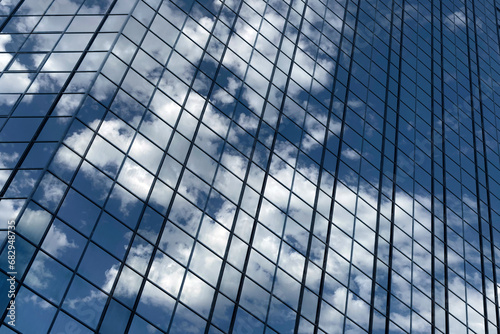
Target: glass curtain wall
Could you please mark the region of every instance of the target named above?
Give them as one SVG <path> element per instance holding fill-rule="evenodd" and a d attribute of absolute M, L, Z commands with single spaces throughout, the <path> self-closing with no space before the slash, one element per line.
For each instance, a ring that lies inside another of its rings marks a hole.
<path fill-rule="evenodd" d="M 0 10 L 0 333 L 363 333 L 497 333 L 499 324 L 498 282 L 500 247 L 500 98 L 499 9 L 493 0 L 86 0 L 2 0 Z"/>

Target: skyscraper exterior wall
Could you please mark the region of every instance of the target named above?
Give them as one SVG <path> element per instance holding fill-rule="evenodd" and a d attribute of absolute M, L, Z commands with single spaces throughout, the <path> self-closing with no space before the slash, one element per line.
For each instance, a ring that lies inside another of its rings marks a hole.
<path fill-rule="evenodd" d="M 0 7 L 0 307 L 2 311 L 0 333 L 364 333 L 499 333 L 498 281 L 500 254 L 500 97 L 499 10 L 494 0 L 163 0 L 1 0 Z"/>

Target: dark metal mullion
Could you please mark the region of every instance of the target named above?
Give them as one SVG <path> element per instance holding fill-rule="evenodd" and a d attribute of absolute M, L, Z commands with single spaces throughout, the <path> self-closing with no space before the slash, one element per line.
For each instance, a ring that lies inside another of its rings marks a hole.
<path fill-rule="evenodd" d="M 75 65 L 72 71 L 61 88 L 56 98 L 53 102 L 47 114 L 44 118 L 44 120 L 39 126 L 32 140 L 24 152 L 23 155 L 16 165 L 17 169 L 15 171 L 19 170 L 19 167 L 27 156 L 30 149 L 33 146 L 36 139 L 41 132 L 50 115 L 53 111 L 59 100 L 68 86 L 75 74 L 77 69 L 83 60 L 104 24 L 107 18 L 110 14 L 117 0 L 115 0 L 109 5 L 108 9 L 92 37 L 87 44 L 79 59 Z M 51 213 L 52 217 L 40 241 L 41 244 L 48 232 L 50 226 L 55 218 L 55 215 Z M 35 254 L 40 249 L 36 249 L 26 268 L 28 269 L 35 260 Z M 4 195 L 4 191 L 8 188 L 8 184 L 6 183 L 0 194 L 0 197 Z M 28 270 L 26 270 L 22 277 L 19 280 L 20 283 L 24 281 L 24 279 L 28 273 Z M 7 309 L 2 313 L 1 322 L 5 319 L 7 313 Z M 62 200 L 54 211 L 57 212 L 62 204 Z M 19 283 L 16 289 L 16 295 L 22 285 Z M 10 182 L 11 182 L 16 173 L 12 172 Z M 55 320 L 55 315 L 50 326 L 51 328 Z M 64 197 L 69 190 L 69 187 L 66 188 Z M 29 198 L 31 198 L 36 188 L 34 188 Z M 27 204 L 27 200 L 24 205 L 25 207 Z M 73 177 L 76 177 L 76 172 Z M 80 164 L 83 163 L 81 159 Z"/>
<path fill-rule="evenodd" d="M 353 264 L 353 260 L 354 246 L 357 242 L 356 243 L 355 236 L 356 226 L 358 223 L 358 218 L 355 218 L 353 224 L 353 234 L 352 241 L 350 247 L 350 257 L 348 260 L 350 265 L 349 266 L 347 277 L 348 277 L 347 285 L 346 304 L 345 302 L 344 313 L 345 315 L 343 321 L 343 327 L 344 333 L 346 330 L 346 324 L 348 319 L 355 323 L 357 323 L 350 319 L 347 314 L 347 309 L 349 305 L 349 295 L 354 293 L 351 289 L 353 279 L 351 277 L 352 269 L 353 267 L 358 270 L 365 274 L 360 268 Z M 356 193 L 355 205 L 356 211 L 359 200 L 358 192 Z M 360 181 L 359 170 L 358 173 L 358 179 L 357 183 L 358 187 L 359 192 L 359 187 Z M 339 182 L 344 183 L 343 180 Z M 360 245 L 362 248 L 366 247 Z M 347 108 L 347 102 L 345 106 Z M 340 155 L 339 153 L 339 161 L 340 159 Z M 348 146 L 350 145 L 344 143 Z M 348 71 L 351 72 L 351 70 Z M 364 299 L 360 298 L 362 300 Z"/>
<path fill-rule="evenodd" d="M 370 307 L 369 328 L 368 332 L 371 333 L 373 330 L 374 322 L 375 300 L 375 294 L 377 283 L 376 279 L 377 275 L 378 253 L 378 246 L 380 235 L 380 219 L 383 195 L 382 188 L 384 177 L 385 145 L 386 147 L 388 105 L 389 93 L 389 84 L 391 78 L 389 74 L 391 66 L 392 44 L 392 36 L 394 25 L 394 15 L 395 17 L 394 9 L 396 0 L 393 0 L 391 8 L 391 18 L 389 36 L 388 55 L 387 59 L 388 59 L 386 74 L 387 76 L 385 85 L 386 85 L 385 99 L 384 104 L 384 121 L 382 133 L 382 138 L 381 158 L 379 170 L 380 171 L 378 187 L 377 208 L 376 206 L 377 214 L 375 232 L 374 255 L 372 277 L 371 296 Z M 387 313 L 386 317 L 390 317 Z"/>
<path fill-rule="evenodd" d="M 335 201 L 339 179 L 338 176 L 340 168 L 342 147 L 344 143 L 343 138 L 346 128 L 346 116 L 348 107 L 347 102 L 350 91 L 350 83 L 352 75 L 352 65 L 354 61 L 353 55 L 356 48 L 356 40 L 359 15 L 359 4 L 353 0 L 347 2 L 344 8 L 344 16 L 339 47 L 338 59 L 334 81 L 337 80 L 338 67 L 341 60 L 342 56 L 350 56 L 349 63 L 346 86 L 345 99 L 343 108 L 341 122 L 342 120 L 341 128 L 339 134 L 339 141 L 336 158 L 336 162 L 333 187 L 331 199 L 332 199 L 329 212 L 327 234 L 326 233 L 325 251 L 321 271 L 320 286 L 316 308 L 316 314 L 314 334 L 318 334 L 322 302 L 324 290 L 325 280 L 327 273 L 326 269 L 328 260 L 328 251 L 330 247 L 331 232 L 334 208 L 336 201 Z M 350 13 L 349 8 L 351 4 L 356 7 L 356 12 L 354 28 L 350 27 L 353 31 L 352 41 L 345 38 L 345 26 L 347 23 L 347 13 Z M 350 55 L 344 54 L 343 47 L 345 39 L 351 46 Z M 330 105 L 330 113 L 333 113 L 333 104 L 336 96 L 333 90 Z M 347 284 L 346 301 L 343 312 L 345 313 L 347 308 L 347 300 L 349 291 L 350 277 Z M 347 317 L 345 314 L 342 328 L 344 331 Z M 351 258 L 354 244 L 352 242 L 351 247 Z M 351 267 L 349 265 L 349 272 L 348 276 L 350 276 Z"/>
<path fill-rule="evenodd" d="M 321 270 L 321 275 L 318 294 L 318 299 L 316 307 L 316 313 L 314 330 L 314 334 L 318 333 L 323 292 L 326 273 L 326 268 L 328 256 L 328 252 L 330 241 L 331 228 L 333 213 L 333 205 L 335 197 L 335 190 L 337 182 L 338 169 L 344 128 L 345 113 L 344 111 L 342 119 L 341 129 L 339 133 L 339 145 L 336 158 L 337 158 L 334 180 L 334 185 L 331 198 L 332 202 L 329 213 L 327 230 L 325 244 L 325 252 L 323 256 L 323 262 Z M 347 8 L 350 2 L 347 2 L 344 8 L 344 14 L 342 22 L 341 36 L 339 41 L 337 59 L 335 66 L 331 99 L 329 105 L 328 122 L 326 125 L 326 131 L 321 164 L 323 167 L 326 154 L 326 145 L 330 136 L 329 125 L 333 111 L 333 106 L 335 99 L 335 90 L 337 81 L 337 74 L 343 52 L 342 47 L 345 36 L 344 34 L 348 10 Z M 312 234 L 308 241 L 308 247 L 307 251 L 310 253 L 312 242 Z M 303 285 L 300 289 L 303 297 Z M 319 200 L 319 195 L 318 193 L 315 202 Z M 298 328 L 298 323 L 299 319 L 296 322 L 296 328 Z"/>
<path fill-rule="evenodd" d="M 469 86 L 472 87 L 472 83 L 469 40 L 467 17 L 467 8 L 465 7 L 466 24 L 465 28 L 466 32 L 467 45 L 469 57 L 468 58 L 469 80 Z M 462 227 L 461 243 L 464 250 L 466 249 L 466 241 L 464 236 L 466 223 L 463 214 L 463 209 L 464 203 L 461 199 L 460 208 L 460 215 L 462 222 Z M 462 320 L 468 328 L 468 317 L 469 311 L 467 307 L 467 287 L 465 287 L 464 296 L 463 301 L 465 305 L 465 319 Z M 455 176 L 457 180 L 463 187 L 461 174 L 462 170 L 461 165 L 462 156 L 459 156 L 457 165 L 459 166 L 460 174 Z M 467 262 L 465 258 L 465 254 L 460 254 L 461 260 L 463 260 L 463 267 L 464 277 L 466 277 L 467 269 Z M 474 129 L 475 125 L 473 119 L 473 103 L 472 90 L 470 87 L 471 101 L 471 118 L 472 126 Z M 476 148 L 475 139 L 475 133 L 473 130 L 473 143 L 472 145 L 474 149 Z M 457 113 L 457 123 L 461 125 L 461 115 Z M 460 134 L 461 130 L 460 125 L 456 131 L 457 136 L 460 138 Z M 458 108 L 459 101 L 457 93 L 456 107 L 459 113 L 460 111 Z M 477 186 L 477 165 L 475 170 L 476 188 Z M 477 161 L 476 158 L 477 151 L 474 151 L 474 161 Z M 454 88 L 458 93 L 458 83 L 458 81 Z M 481 259 L 481 268 L 483 267 L 482 263 L 484 259 Z M 461 143 L 457 143 L 460 150 Z M 483 303 L 485 302 L 484 298 L 484 294 L 482 294 L 483 299 Z M 476 190 L 476 201 L 478 195 Z M 480 223 L 480 217 L 478 217 L 479 225 Z M 482 274 L 482 284 L 484 277 Z M 454 29 L 458 28 L 455 24 Z M 459 190 L 462 194 L 462 189 Z M 455 40 L 457 37 L 455 34 Z M 482 254 L 482 249 L 480 251 Z"/>
<path fill-rule="evenodd" d="M 396 206 L 395 202 L 396 196 L 398 164 L 397 166 L 398 150 L 399 129 L 401 98 L 401 84 L 402 74 L 401 67 L 403 59 L 402 56 L 403 48 L 405 20 L 405 6 L 406 0 L 402 0 L 401 11 L 401 17 L 400 42 L 399 40 L 400 47 L 398 55 L 399 59 L 398 66 L 398 74 L 397 103 L 395 133 L 394 147 L 393 172 L 391 202 L 391 222 L 389 246 L 387 290 L 387 297 L 386 301 L 387 309 L 387 314 L 385 324 L 385 333 L 388 334 L 391 320 L 390 313 L 392 286 L 393 259 L 394 243 L 395 213 Z M 390 52 L 393 52 L 392 48 Z"/>
<path fill-rule="evenodd" d="M 444 17 L 443 12 L 443 5 L 442 1 L 439 1 L 440 11 L 440 60 L 441 68 L 440 75 L 441 83 L 440 87 L 441 95 L 441 99 L 440 103 L 441 107 L 441 133 L 442 139 L 441 146 L 442 158 L 443 196 L 443 229 L 444 255 L 444 273 L 445 309 L 445 332 L 449 334 L 450 323 L 449 319 L 450 317 L 449 308 L 448 269 L 448 245 L 447 230 L 448 226 L 447 219 L 447 209 L 446 164 L 446 143 L 445 130 L 446 132 L 445 119 L 446 113 L 444 105 L 445 100 L 444 93 L 444 89 L 445 85 L 444 78 L 445 71 L 443 66 L 444 62 L 444 58 L 443 54 L 444 48 L 443 42 L 444 34 L 443 30 L 444 26 L 443 21 Z"/>
<path fill-rule="evenodd" d="M 358 34 L 359 15 L 361 3 L 360 0 L 356 5 L 356 13 L 353 31 L 354 31 L 352 42 L 352 52 L 350 56 L 344 108 L 343 113 L 343 128 L 341 133 L 342 137 L 339 147 L 337 165 L 338 169 L 335 174 L 334 189 L 335 194 L 332 198 L 331 214 L 333 214 L 333 209 L 335 205 L 335 201 L 338 182 L 344 183 L 344 181 L 339 180 L 338 173 L 342 161 L 341 157 L 342 153 L 341 148 L 345 145 L 350 147 L 349 143 L 344 142 L 343 137 L 347 126 L 348 130 L 352 130 L 350 126 L 346 124 L 345 116 L 349 111 L 348 102 L 348 98 L 351 94 L 355 95 L 350 89 L 350 85 L 351 79 L 354 75 L 352 69 L 354 61 L 354 56 L 355 52 L 359 52 L 364 53 L 358 49 L 356 42 Z M 353 226 L 353 235 L 350 250 L 349 267 L 347 277 L 348 277 L 347 284 L 346 302 L 343 311 L 345 315 L 343 319 L 343 331 L 346 332 L 347 320 L 349 320 L 357 324 L 354 320 L 350 319 L 347 314 L 347 310 L 349 305 L 349 295 L 354 292 L 350 290 L 353 279 L 351 278 L 352 268 L 359 270 L 352 262 L 354 254 L 354 247 L 356 243 L 355 238 L 355 234 L 356 224 L 358 224 L 357 219 L 354 219 Z M 360 153 L 360 165 L 358 171 L 354 171 L 358 174 L 356 198 L 355 201 L 355 211 L 357 211 L 357 207 L 359 200 L 359 195 L 360 173 L 362 157 Z M 332 218 L 328 221 L 332 224 Z M 365 128 L 365 122 L 362 127 Z M 362 140 L 362 148 L 364 144 Z M 350 3 L 355 3 L 355 0 Z M 350 168 L 354 170 L 353 168 L 349 166 Z"/>
<path fill-rule="evenodd" d="M 414 288 L 414 267 L 417 265 L 414 260 L 415 247 L 414 246 L 416 242 L 414 238 L 415 234 L 415 215 L 414 217 L 415 209 L 415 187 L 416 179 L 415 177 L 416 173 L 416 169 L 415 165 L 417 164 L 414 156 L 413 158 L 409 157 L 413 163 L 413 172 L 411 176 L 413 184 L 413 191 L 411 195 L 413 199 L 412 204 L 412 214 L 411 239 L 411 246 L 410 265 L 411 276 L 407 279 L 412 287 Z M 414 293 L 411 289 L 410 296 L 409 307 L 411 311 L 410 318 L 410 331 L 413 326 L 414 319 L 415 317 L 414 313 L 420 314 L 416 311 L 413 308 Z M 415 130 L 413 137 L 411 140 L 413 147 L 413 155 L 416 156 L 416 150 L 417 146 L 415 143 L 416 136 L 415 132 L 418 130 Z M 413 114 L 414 114 L 414 120 L 418 119 L 417 118 L 416 109 Z M 416 44 L 418 44 L 418 41 L 412 41 Z M 403 134 L 404 138 L 407 136 Z M 412 29 L 409 25 L 408 28 Z M 418 27 L 416 30 L 418 31 Z M 415 82 L 415 86 L 417 86 Z M 404 103 L 403 101 L 400 102 Z"/>
<path fill-rule="evenodd" d="M 488 217 L 490 241 L 492 267 L 493 283 L 495 287 L 494 290 L 494 297 L 495 313 L 497 332 L 500 333 L 500 320 L 499 299 L 498 290 L 496 287 L 498 284 L 495 260 L 496 255 L 495 251 L 493 227 L 493 222 L 491 208 L 491 192 L 489 186 L 489 181 L 488 164 L 486 156 L 486 144 L 484 140 L 485 136 L 484 125 L 484 118 L 483 114 L 482 103 L 480 108 L 481 114 L 481 125 L 483 141 L 483 147 L 485 167 L 486 181 L 486 189 Z M 479 100 L 482 101 L 481 92 L 482 92 L 480 87 L 479 92 L 480 96 Z M 475 55 L 478 56 L 477 50 Z"/>
<path fill-rule="evenodd" d="M 290 58 L 291 61 L 289 66 L 287 79 L 285 85 L 283 99 L 279 111 L 278 119 L 276 123 L 276 127 L 271 146 L 269 150 L 270 155 L 266 166 L 264 178 L 263 180 L 256 211 L 246 253 L 235 302 L 235 307 L 232 314 L 230 323 L 229 332 L 233 332 L 236 319 L 237 312 L 242 293 L 244 283 L 249 262 L 250 255 L 252 251 L 252 246 L 258 223 L 258 219 L 265 192 L 267 180 L 269 176 L 272 158 L 274 151 L 278 135 L 278 131 L 283 114 L 284 107 L 287 96 L 288 89 L 291 78 L 291 74 L 294 64 L 294 60 L 297 50 L 302 28 L 308 0 L 296 0 L 304 6 L 300 21 L 299 27 L 294 27 L 297 31 L 296 41 L 295 41 L 293 53 Z M 281 37 L 280 44 L 276 58 L 277 59 L 283 54 L 279 51 L 281 48 L 283 40 L 286 37 L 286 29 L 290 23 L 293 26 L 288 20 L 291 12 L 293 9 L 293 0 L 289 6 L 286 23 Z M 271 81 L 266 95 L 269 95 L 272 83 Z M 276 64 L 273 69 L 273 75 L 276 68 Z M 246 171 L 248 172 L 250 168 Z"/>
<path fill-rule="evenodd" d="M 432 117 L 431 124 L 431 327 L 432 333 L 436 333 L 436 295 L 435 291 L 436 287 L 435 281 L 436 273 L 435 266 L 436 268 L 435 239 L 435 225 L 437 224 L 436 217 L 435 198 L 436 188 L 435 184 L 436 180 L 435 161 L 435 146 L 436 142 L 435 129 L 437 125 L 436 123 L 435 116 L 436 111 L 435 104 L 435 70 L 434 60 L 435 50 L 434 34 L 435 28 L 435 0 L 431 0 L 431 48 L 431 104 L 431 113 Z"/>
<path fill-rule="evenodd" d="M 476 59 L 476 65 L 478 84 L 478 97 L 481 129 L 482 144 L 481 148 L 483 152 L 486 194 L 487 209 L 491 249 L 492 269 L 494 284 L 497 285 L 495 258 L 492 227 L 493 223 L 491 213 L 491 204 L 489 182 L 488 164 L 487 157 L 487 151 L 485 137 L 483 105 L 482 100 L 482 88 L 480 72 L 477 37 L 475 2 L 472 2 L 472 7 L 474 40 Z M 483 292 L 483 308 L 485 324 L 485 331 L 487 334 L 489 330 L 488 323 L 488 318 L 487 289 L 484 272 L 485 268 L 483 250 L 483 243 L 482 220 L 481 210 L 480 189 L 478 177 L 478 168 L 477 161 L 479 153 L 475 149 L 476 190 L 477 194 L 478 225 L 479 223 L 481 265 Z M 495 310 L 496 325 L 498 330 L 500 319 L 499 309 L 498 290 L 494 288 Z M 472 115 L 474 142 L 474 148 L 477 147 L 476 139 L 475 116 L 473 104 L 471 103 L 472 109 Z M 474 101 L 472 79 L 471 82 L 471 102 Z M 471 72 L 470 47 L 468 48 L 469 58 L 469 68 Z M 495 17 L 497 17 L 497 10 L 495 10 Z M 469 19 L 466 19 L 468 28 Z M 497 28 L 500 28 L 497 20 Z M 469 38 L 467 44 L 469 45 Z"/>
<path fill-rule="evenodd" d="M 497 45 L 500 47 L 500 17 L 499 13 L 500 9 L 500 6 L 496 4 L 497 2 L 497 0 L 493 0 L 494 6 L 495 18 L 495 22 L 497 29 Z M 498 52 L 500 52 L 500 48 L 497 51 Z M 495 304 L 498 305 L 498 304 L 499 303 Z M 498 312 L 497 313 L 498 315 Z M 498 327 L 498 324 L 497 325 Z"/>

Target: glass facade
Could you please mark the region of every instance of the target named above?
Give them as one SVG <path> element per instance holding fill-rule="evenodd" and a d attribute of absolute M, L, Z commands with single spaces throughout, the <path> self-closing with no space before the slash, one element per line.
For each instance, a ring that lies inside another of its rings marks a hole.
<path fill-rule="evenodd" d="M 499 333 L 498 283 L 500 247 L 500 98 L 499 9 L 493 0 L 85 0 L 1 0 L 0 5 L 0 278 L 1 334 L 12 333 L 458 333 Z"/>

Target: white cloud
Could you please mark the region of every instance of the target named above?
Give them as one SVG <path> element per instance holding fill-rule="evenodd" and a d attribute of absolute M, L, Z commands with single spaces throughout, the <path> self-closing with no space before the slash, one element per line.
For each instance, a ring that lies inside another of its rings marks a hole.
<path fill-rule="evenodd" d="M 64 303 L 70 308 L 76 310 L 80 309 L 79 308 L 79 304 L 83 303 L 85 304 L 92 305 L 97 300 L 103 301 L 106 297 L 105 295 L 93 289 L 94 290 L 91 290 L 89 295 L 82 298 L 78 297 L 76 298 L 66 299 Z"/>
<path fill-rule="evenodd" d="M 348 148 L 345 148 L 342 153 L 349 159 L 352 160 L 359 160 L 360 158 L 360 154 L 356 151 L 352 149 Z"/>
<path fill-rule="evenodd" d="M 148 193 L 153 181 L 153 176 L 149 173 L 143 168 L 137 164 L 130 160 L 127 160 L 122 167 L 122 168 L 118 177 L 118 181 L 120 182 L 133 193 L 140 198 L 145 199 Z"/>
<path fill-rule="evenodd" d="M 9 63 L 13 57 L 10 53 L 4 53 L 6 52 L 5 45 L 9 43 L 12 39 L 10 35 L 4 34 L 6 35 L 0 35 L 0 52 L 2 52 L 0 55 L 0 71 L 3 71 L 5 68 Z"/>
<path fill-rule="evenodd" d="M 26 279 L 26 283 L 32 287 L 36 289 L 44 290 L 48 287 L 51 280 L 54 276 L 53 276 L 52 272 L 45 267 L 45 261 L 44 260 L 40 261 L 35 261 L 30 268 L 30 272 Z"/>
<path fill-rule="evenodd" d="M 11 9 L 19 2 L 12 0 L 5 0 L 3 1 L 2 2 L 2 6 L 0 6 L 0 13 L 6 15 L 10 14 Z"/>
<path fill-rule="evenodd" d="M 445 24 L 453 30 L 451 31 L 453 31 L 458 28 L 460 29 L 466 27 L 466 24 L 467 20 L 465 15 L 463 11 L 456 11 L 452 13 L 451 13 L 447 16 L 448 20 L 445 20 Z"/>
<path fill-rule="evenodd" d="M 64 252 L 66 248 L 77 248 L 78 246 L 73 242 L 68 241 L 67 235 L 60 229 L 57 226 L 53 225 L 47 234 L 44 243 L 44 249 L 49 253 L 57 257 L 63 252 Z"/>
<path fill-rule="evenodd" d="M 43 309 L 47 309 L 52 308 L 52 305 L 49 303 L 33 294 L 32 295 L 28 297 L 29 296 L 24 297 L 23 301 L 25 302 L 29 302 L 33 303 L 36 307 L 39 307 Z"/>
<path fill-rule="evenodd" d="M 4 73 L 0 79 L 0 90 L 4 93 L 24 93 L 25 91 L 30 85 L 32 81 L 28 73 Z M 30 92 L 36 92 L 39 87 L 38 83 L 34 83 L 30 88 Z"/>
<path fill-rule="evenodd" d="M 35 243 L 39 242 L 39 241 L 46 229 L 51 219 L 51 215 L 47 211 L 43 210 L 34 210 L 28 207 L 24 212 L 16 228 L 19 231 L 26 237 Z"/>
<path fill-rule="evenodd" d="M 56 178 L 50 174 L 46 174 L 42 180 L 39 186 L 36 194 L 39 194 L 38 199 L 41 203 L 47 206 L 51 207 L 58 204 L 60 200 L 63 196 L 66 189 L 66 185 Z"/>
<path fill-rule="evenodd" d="M 9 171 L 4 169 L 5 168 L 10 165 L 14 162 L 16 162 L 19 156 L 20 155 L 16 152 L 9 154 L 4 152 L 0 152 L 0 168 L 2 168 L 2 170 L 0 170 L 0 184 L 3 186 L 7 180 L 10 174 Z"/>
<path fill-rule="evenodd" d="M 0 203 L 0 211 L 2 215 L 2 217 L 0 223 L 0 228 L 5 229 L 7 229 L 8 221 L 14 219 L 16 219 L 19 214 L 20 211 L 23 204 L 24 204 L 25 200 L 13 200 L 3 199 Z"/>

